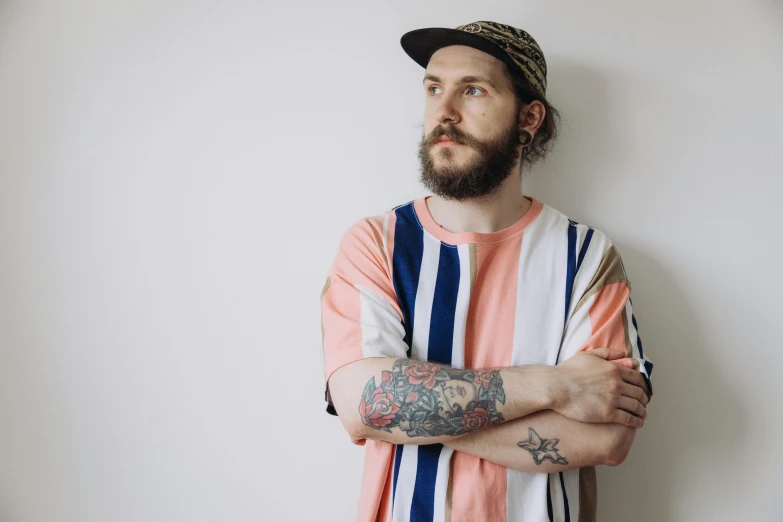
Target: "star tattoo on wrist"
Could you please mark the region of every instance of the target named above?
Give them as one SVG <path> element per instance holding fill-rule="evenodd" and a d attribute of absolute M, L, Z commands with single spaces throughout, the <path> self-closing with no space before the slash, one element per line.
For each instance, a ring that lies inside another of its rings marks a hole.
<path fill-rule="evenodd" d="M 517 442 L 518 446 L 529 452 L 538 466 L 546 460 L 549 460 L 556 464 L 567 465 L 568 461 L 563 456 L 558 453 L 556 446 L 559 442 L 558 438 L 548 439 L 543 439 L 531 426 L 528 431 L 529 440 Z"/>

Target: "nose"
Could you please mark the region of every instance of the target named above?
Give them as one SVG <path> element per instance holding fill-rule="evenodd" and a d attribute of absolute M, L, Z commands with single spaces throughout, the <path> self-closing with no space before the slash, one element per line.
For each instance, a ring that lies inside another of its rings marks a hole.
<path fill-rule="evenodd" d="M 441 100 L 436 111 L 436 115 L 438 123 L 450 123 L 455 124 L 459 122 L 460 120 L 459 114 L 455 103 L 450 95 L 444 95 Z"/>

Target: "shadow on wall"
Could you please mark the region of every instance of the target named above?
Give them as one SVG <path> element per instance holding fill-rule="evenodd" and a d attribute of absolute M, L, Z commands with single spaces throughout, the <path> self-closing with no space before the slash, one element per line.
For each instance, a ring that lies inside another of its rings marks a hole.
<path fill-rule="evenodd" d="M 693 505 L 694 500 L 701 502 L 721 494 L 724 500 L 743 498 L 752 484 L 736 479 L 737 470 L 753 471 L 748 459 L 748 410 L 733 392 L 734 383 L 722 377 L 712 362 L 713 352 L 700 337 L 697 318 L 680 284 L 653 251 L 641 251 L 617 242 L 633 287 L 633 302 L 644 350 L 655 366 L 653 372 L 654 396 L 645 426 L 637 434 L 631 453 L 621 467 L 598 467 L 599 519 L 603 522 L 671 522 L 683 520 L 683 513 L 713 511 Z M 649 186 L 665 191 L 661 184 L 672 180 L 651 177 L 644 173 L 631 180 L 624 174 L 661 161 L 654 156 L 664 149 L 670 162 L 688 153 L 687 142 L 661 132 L 658 123 L 630 121 L 617 112 L 630 101 L 617 102 L 623 96 L 646 96 L 643 115 L 666 114 L 665 100 L 657 87 L 631 78 L 620 78 L 624 82 L 635 82 L 631 93 L 612 89 L 605 74 L 558 56 L 550 69 L 551 99 L 562 115 L 561 136 L 544 169 L 525 174 L 524 190 L 580 222 L 581 214 L 604 204 L 620 212 L 633 210 L 634 199 Z M 691 113 L 679 115 L 686 126 L 689 119 L 698 118 L 705 107 L 694 100 Z M 709 483 L 693 484 L 694 478 L 710 476 Z M 619 123 L 635 125 L 633 129 L 621 129 Z M 625 189 L 633 184 L 634 197 Z M 709 491 L 719 485 L 720 491 Z"/>
<path fill-rule="evenodd" d="M 633 285 L 633 299 L 643 345 L 653 363 L 654 398 L 650 405 L 646 425 L 638 433 L 628 459 L 618 468 L 598 467 L 600 520 L 608 522 L 663 522 L 683 520 L 682 513 L 696 508 L 687 506 L 696 498 L 703 500 L 711 495 L 703 489 L 708 486 L 691 483 L 694 477 L 703 476 L 711 468 L 735 471 L 751 467 L 741 449 L 747 447 L 747 410 L 732 391 L 732 383 L 724 380 L 711 362 L 711 350 L 700 338 L 695 317 L 676 281 L 647 253 L 618 245 L 626 264 L 635 268 L 629 277 Z M 721 491 L 725 500 L 747 497 L 741 492 L 743 480 L 730 480 L 727 488 Z"/>

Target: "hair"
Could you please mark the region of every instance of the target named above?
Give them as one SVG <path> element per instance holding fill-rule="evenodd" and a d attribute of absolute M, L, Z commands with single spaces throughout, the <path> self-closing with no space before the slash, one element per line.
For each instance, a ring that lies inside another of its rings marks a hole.
<path fill-rule="evenodd" d="M 515 70 L 511 72 L 506 65 L 503 69 L 506 76 L 513 83 L 517 101 L 517 115 L 523 105 L 536 100 L 540 101 L 545 109 L 545 117 L 534 136 L 532 142 L 523 149 L 520 170 L 524 170 L 526 165 L 530 167 L 537 162 L 544 159 L 554 146 L 560 121 L 560 113 L 547 99 L 535 90 L 521 72 Z"/>

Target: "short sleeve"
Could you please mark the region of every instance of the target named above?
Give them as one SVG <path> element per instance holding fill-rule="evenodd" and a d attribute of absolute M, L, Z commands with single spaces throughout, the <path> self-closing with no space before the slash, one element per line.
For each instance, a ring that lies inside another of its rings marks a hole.
<path fill-rule="evenodd" d="M 639 363 L 639 369 L 647 384 L 650 399 L 652 395 L 652 386 L 651 377 L 653 364 L 644 353 L 638 325 L 633 309 L 631 297 L 632 286 L 627 277 L 620 255 L 615 246 L 609 243 L 600 260 L 598 267 L 583 292 L 578 295 L 578 300 L 567 322 L 561 347 L 561 355 L 557 361 L 563 361 L 580 351 L 604 347 L 627 352 L 627 357 L 637 359 Z"/>
<path fill-rule="evenodd" d="M 326 411 L 333 415 L 337 415 L 329 394 L 328 379 L 335 370 L 351 362 L 370 357 L 407 357 L 408 352 L 401 310 L 397 300 L 391 276 L 391 265 L 386 240 L 383 236 L 383 216 L 363 219 L 353 224 L 343 235 L 339 243 L 332 265 L 328 271 L 321 295 L 321 314 L 322 362 L 324 371 Z"/>

